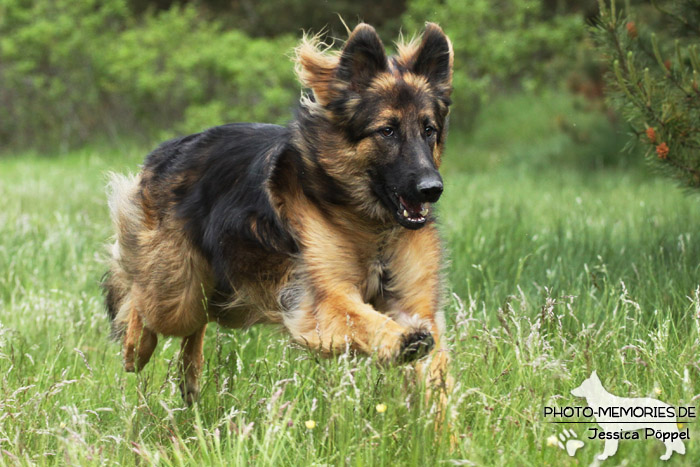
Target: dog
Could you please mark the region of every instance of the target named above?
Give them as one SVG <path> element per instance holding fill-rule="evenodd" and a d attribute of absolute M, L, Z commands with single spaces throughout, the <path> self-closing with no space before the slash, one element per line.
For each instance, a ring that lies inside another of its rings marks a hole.
<path fill-rule="evenodd" d="M 594 436 L 605 440 L 604 451 L 596 457 L 602 461 L 613 455 L 617 452 L 619 439 L 639 439 L 639 433 L 624 433 L 644 429 L 645 438 L 654 437 L 662 440 L 666 448 L 665 453 L 659 459 L 668 460 L 674 451 L 680 454 L 685 454 L 685 446 L 676 423 L 676 417 L 667 415 L 674 409 L 670 405 L 652 398 L 627 398 L 613 395 L 604 388 L 596 372 L 594 370 L 590 377 L 583 381 L 581 385 L 570 392 L 573 396 L 585 398 L 588 405 L 593 411 L 597 424 L 602 428 L 602 432 Z"/>
<path fill-rule="evenodd" d="M 438 25 L 428 23 L 420 38 L 397 44 L 397 54 L 389 57 L 375 29 L 362 22 L 354 28 L 340 51 L 333 51 L 316 36 L 305 35 L 295 50 L 296 73 L 305 89 L 294 119 L 286 126 L 251 123 L 228 124 L 165 142 L 148 155 L 139 175 L 113 175 L 109 187 L 109 207 L 116 233 L 103 286 L 114 337 L 122 340 L 125 371 L 139 371 L 150 359 L 160 335 L 182 337 L 180 365 L 182 396 L 189 405 L 197 399 L 203 360 L 203 340 L 208 322 L 231 328 L 245 328 L 257 323 L 280 323 L 296 342 L 327 355 L 350 351 L 376 356 L 379 362 L 414 363 L 419 377 L 444 393 L 451 386 L 444 343 L 445 323 L 441 307 L 443 251 L 433 208 L 444 188 L 439 169 L 448 129 L 453 59 L 452 43 Z"/>

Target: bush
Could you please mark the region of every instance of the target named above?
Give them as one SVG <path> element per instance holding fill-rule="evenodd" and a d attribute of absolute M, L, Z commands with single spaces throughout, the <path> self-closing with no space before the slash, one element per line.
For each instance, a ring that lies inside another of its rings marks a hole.
<path fill-rule="evenodd" d="M 120 27 L 127 21 L 127 10 L 123 1 L 106 2 L 103 6 L 98 0 L 39 0 L 35 1 L 5 0 L 0 5 L 0 109 L 0 139 L 8 144 L 24 146 L 39 146 L 88 139 L 97 122 L 105 118 L 97 111 L 97 105 L 103 98 L 99 84 L 104 71 L 96 59 L 118 35 Z"/>
<path fill-rule="evenodd" d="M 426 20 L 435 21 L 440 24 L 452 40 L 455 53 L 454 84 L 455 114 L 459 126 L 471 126 L 481 102 L 497 89 L 509 89 L 520 87 L 532 89 L 545 84 L 560 83 L 575 60 L 577 45 L 584 37 L 585 27 L 583 16 L 577 13 L 556 14 L 547 8 L 544 0 L 508 0 L 496 2 L 488 0 L 476 0 L 467 2 L 459 0 L 411 0 L 403 20 L 410 30 L 418 30 Z"/>
<path fill-rule="evenodd" d="M 254 121 L 267 120 L 282 122 L 289 118 L 290 109 L 298 92 L 291 61 L 286 58 L 296 40 L 290 37 L 274 39 L 252 39 L 237 30 L 224 31 L 217 23 L 200 21 L 193 6 L 181 9 L 175 8 L 147 18 L 143 24 L 128 29 L 121 34 L 118 42 L 104 54 L 106 76 L 111 80 L 108 84 L 115 95 L 126 97 L 128 107 L 146 118 L 152 127 L 174 126 L 181 132 L 195 131 L 225 121 Z"/>
<path fill-rule="evenodd" d="M 300 28 L 318 23 L 324 17 L 320 2 L 304 0 L 284 0 L 289 9 L 272 10 L 274 3 L 267 0 L 233 22 L 231 14 L 212 21 L 218 0 L 199 2 L 148 1 L 124 0 L 0 0 L 0 138 L 4 149 L 57 147 L 65 149 L 101 140 L 161 138 L 177 133 L 186 133 L 229 121 L 268 121 L 280 123 L 287 120 L 300 92 L 291 61 L 286 58 L 298 38 L 298 33 L 267 38 L 252 38 L 242 30 L 229 28 L 234 24 L 260 34 L 265 23 L 271 32 L 290 30 L 305 5 L 317 8 L 304 21 L 297 19 Z M 475 119 L 482 101 L 497 91 L 524 88 L 530 90 L 562 84 L 581 51 L 585 25 L 579 3 L 554 0 L 457 1 L 410 0 L 402 19 L 406 30 L 419 32 L 427 19 L 439 22 L 450 36 L 455 47 L 454 101 L 453 125 L 466 130 Z M 394 0 L 381 7 L 387 19 L 382 25 L 389 31 L 403 8 L 403 0 Z M 334 4 L 342 11 L 350 11 L 351 1 Z"/>
<path fill-rule="evenodd" d="M 0 7 L 0 138 L 10 146 L 44 148 L 59 145 L 64 149 L 101 138 L 122 136 L 149 137 L 164 130 L 185 133 L 228 121 L 259 120 L 282 122 L 287 119 L 298 92 L 290 60 L 285 58 L 295 43 L 295 38 L 287 36 L 270 39 L 252 39 L 237 30 L 225 31 L 219 23 L 203 21 L 192 6 L 146 15 L 138 20 L 130 13 L 125 0 L 33 0 L 5 0 Z"/>

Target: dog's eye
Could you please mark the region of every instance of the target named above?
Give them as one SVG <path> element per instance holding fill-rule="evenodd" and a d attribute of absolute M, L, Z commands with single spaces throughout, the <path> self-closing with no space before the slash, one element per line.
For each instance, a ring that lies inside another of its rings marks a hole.
<path fill-rule="evenodd" d="M 390 127 L 386 127 L 379 130 L 379 131 L 381 135 L 388 138 L 388 137 L 392 137 L 394 134 L 394 129 Z"/>
<path fill-rule="evenodd" d="M 428 138 L 432 136 L 435 132 L 435 128 L 434 128 L 430 126 L 426 126 L 424 130 L 425 134 L 426 137 Z"/>

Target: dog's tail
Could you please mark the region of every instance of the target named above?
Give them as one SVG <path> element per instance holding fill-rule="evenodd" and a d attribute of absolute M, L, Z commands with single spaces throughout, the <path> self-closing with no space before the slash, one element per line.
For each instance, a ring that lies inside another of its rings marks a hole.
<path fill-rule="evenodd" d="M 143 230 L 144 222 L 144 213 L 138 200 L 139 192 L 140 177 L 136 175 L 124 175 L 111 173 L 107 189 L 109 210 L 115 232 L 115 240 L 109 247 L 109 268 L 103 277 L 102 286 L 108 315 L 110 319 L 112 329 L 111 336 L 116 339 L 123 335 L 129 316 L 131 305 L 131 290 L 139 247 L 139 233 Z"/>

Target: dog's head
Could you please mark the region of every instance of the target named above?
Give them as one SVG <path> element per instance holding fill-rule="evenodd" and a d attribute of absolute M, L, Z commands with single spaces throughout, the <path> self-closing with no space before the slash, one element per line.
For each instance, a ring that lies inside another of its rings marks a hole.
<path fill-rule="evenodd" d="M 590 377 L 583 381 L 580 386 L 572 390 L 571 389 L 571 394 L 577 397 L 587 398 L 595 395 L 599 393 L 602 387 L 602 383 L 597 375 L 596 371 L 593 371 Z"/>
<path fill-rule="evenodd" d="M 437 25 L 429 22 L 421 38 L 398 46 L 398 55 L 387 57 L 382 41 L 371 26 L 361 23 L 353 30 L 340 53 L 330 53 L 313 38 L 307 38 L 297 49 L 297 71 L 302 83 L 313 91 L 313 97 L 301 100 L 309 115 L 316 115 L 316 131 L 309 146 L 315 153 L 316 161 L 331 178 L 350 192 L 350 196 L 370 215 L 388 220 L 393 219 L 405 228 L 417 229 L 425 225 L 429 217 L 430 205 L 438 200 L 443 190 L 443 182 L 438 170 L 446 135 L 451 90 L 453 54 L 450 41 Z"/>

